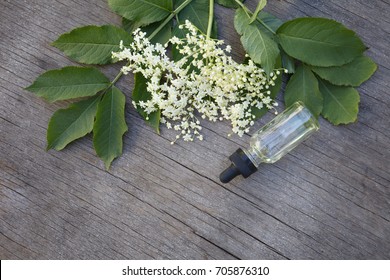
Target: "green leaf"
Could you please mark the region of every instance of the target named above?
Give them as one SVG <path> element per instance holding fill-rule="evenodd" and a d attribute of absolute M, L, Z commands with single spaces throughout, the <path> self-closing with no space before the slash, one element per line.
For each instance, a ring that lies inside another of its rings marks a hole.
<path fill-rule="evenodd" d="M 48 71 L 38 77 L 33 84 L 25 89 L 34 93 L 50 102 L 54 102 L 60 100 L 64 100 L 89 96 L 94 95 L 108 86 L 110 82 L 107 77 L 102 74 L 99 70 L 89 67 L 80 67 L 71 66 L 60 69 Z"/>
<path fill-rule="evenodd" d="M 216 0 L 216 4 L 217 3 L 220 5 L 230 8 L 238 8 L 239 6 L 236 2 L 235 0 Z M 244 2 L 245 0 L 241 1 L 239 2 Z"/>
<path fill-rule="evenodd" d="M 282 72 L 275 81 L 274 79 L 275 85 L 269 89 L 271 92 L 270 97 L 273 99 L 275 99 L 281 88 L 282 84 Z M 275 67 L 277 68 L 281 68 L 282 67 L 282 63 L 281 56 L 278 56 L 277 60 L 276 61 Z"/>
<path fill-rule="evenodd" d="M 297 101 L 302 101 L 306 106 L 314 115 L 318 117 L 322 110 L 323 104 L 323 98 L 319 89 L 318 83 L 317 79 L 308 66 L 300 65 L 296 70 L 295 74 L 291 77 L 286 87 L 284 97 L 285 102 L 286 106 L 290 106 Z"/>
<path fill-rule="evenodd" d="M 151 94 L 147 90 L 147 81 L 141 73 L 135 73 L 134 78 L 135 84 L 132 96 L 132 100 L 135 102 L 143 101 L 147 101 L 151 99 Z M 161 113 L 160 109 L 148 115 L 140 106 L 137 106 L 137 111 L 152 128 L 159 134 L 160 132 L 159 128 L 160 124 Z"/>
<path fill-rule="evenodd" d="M 113 86 L 103 97 L 98 106 L 95 123 L 93 129 L 93 141 L 95 150 L 97 154 L 105 163 L 106 169 L 109 169 L 112 161 L 117 157 L 122 154 L 122 150 L 123 142 L 122 138 L 124 133 L 128 130 L 125 120 L 124 110 L 125 108 L 125 96 L 120 90 Z"/>
<path fill-rule="evenodd" d="M 138 22 L 132 21 L 127 19 L 123 17 L 122 18 L 122 27 L 125 31 L 129 33 L 133 33 L 136 29 L 141 27 L 141 24 Z"/>
<path fill-rule="evenodd" d="M 181 24 L 188 20 L 197 27 L 201 32 L 205 34 L 207 33 L 209 13 L 209 0 L 192 0 L 178 15 L 180 25 Z M 217 37 L 217 28 L 216 23 L 214 20 L 211 35 L 212 39 Z M 184 0 L 179 1 L 184 3 Z"/>
<path fill-rule="evenodd" d="M 352 31 L 348 29 L 341 24 L 333 20 L 322 18 L 299 18 L 284 23 L 277 31 L 280 43 L 287 54 L 308 64 L 321 67 L 338 66 L 351 62 L 355 58 L 363 53 L 366 48 L 360 38 Z"/>
<path fill-rule="evenodd" d="M 266 5 L 267 4 L 267 0 L 259 0 L 258 4 L 255 11 L 252 16 L 250 20 L 250 23 L 253 23 L 256 19 L 258 15 L 263 9 Z"/>
<path fill-rule="evenodd" d="M 84 136 L 92 131 L 98 103 L 99 103 L 101 96 L 96 96 L 72 104 L 66 109 L 61 109 L 55 112 L 49 122 L 47 133 L 47 150 L 52 149 L 61 150 L 71 142 Z"/>
<path fill-rule="evenodd" d="M 60 36 L 57 40 L 52 43 L 52 45 L 64 52 L 69 57 L 78 62 L 88 64 L 105 64 L 112 63 L 112 52 L 120 51 L 119 44 L 122 39 L 124 45 L 129 45 L 132 41 L 132 37 L 124 29 L 109 25 L 105 25 L 103 26 L 86 26 L 79 28 L 73 30 Z"/>
<path fill-rule="evenodd" d="M 280 50 L 282 59 L 282 66 L 283 68 L 288 70 L 288 74 L 289 73 L 291 74 L 295 72 L 295 60 L 284 52 L 283 50 Z"/>
<path fill-rule="evenodd" d="M 249 24 L 250 16 L 244 9 L 240 8 L 236 10 L 234 21 L 234 26 L 238 34 L 241 35 L 244 33 L 247 28 L 247 27 Z"/>
<path fill-rule="evenodd" d="M 169 40 L 172 36 L 172 23 L 167 23 L 150 41 L 154 44 L 159 43 L 163 45 L 169 41 Z M 160 26 L 162 22 L 156 22 L 142 28 L 141 27 L 142 31 L 146 32 L 147 36 L 149 36 Z"/>
<path fill-rule="evenodd" d="M 173 29 L 173 35 L 180 39 L 185 38 L 187 33 L 188 33 L 186 29 L 180 29 L 178 25 L 176 25 Z M 182 57 L 183 59 L 183 54 L 181 54 L 176 46 L 173 46 L 172 49 L 172 57 L 174 61 L 179 61 Z"/>
<path fill-rule="evenodd" d="M 275 34 L 277 30 L 283 23 L 281 20 L 271 14 L 268 13 L 264 11 L 262 11 L 258 14 L 257 18 L 264 24 L 260 24 L 259 27 L 260 28 L 271 37 L 273 37 Z M 275 33 L 270 32 L 264 25 L 265 25 Z"/>
<path fill-rule="evenodd" d="M 249 25 L 250 19 L 246 13 L 242 8 L 238 8 L 236 12 L 234 23 L 235 27 L 237 31 L 241 36 L 241 41 L 244 48 L 248 54 L 255 63 L 260 64 L 268 75 L 273 71 L 277 57 L 279 56 L 279 50 L 277 44 L 263 31 L 261 27 L 259 27 L 260 23 L 255 22 Z"/>
<path fill-rule="evenodd" d="M 168 23 L 150 40 L 153 44 L 158 43 L 162 44 L 164 45 L 172 36 L 172 23 Z M 122 25 L 125 30 L 129 33 L 133 33 L 137 28 L 141 28 L 139 23 L 131 21 L 125 18 L 122 18 Z M 142 31 L 146 32 L 147 33 L 147 37 L 151 35 L 163 22 L 164 21 L 160 21 L 148 25 L 143 27 L 141 27 Z"/>
<path fill-rule="evenodd" d="M 262 24 L 258 22 L 257 27 L 266 33 L 269 37 L 273 37 L 277 30 L 283 23 L 282 21 L 271 14 L 268 13 L 264 11 L 262 11 L 258 14 L 257 19 L 263 23 L 264 24 Z M 236 18 L 238 13 L 240 14 L 240 19 L 241 17 L 245 20 L 235 20 L 235 28 L 238 33 L 241 34 L 244 32 L 246 26 L 248 25 L 249 21 L 244 18 L 244 14 L 248 19 L 250 16 L 250 14 L 248 14 L 242 9 L 240 9 L 236 11 Z M 275 33 L 272 33 L 269 29 L 270 29 Z M 269 28 L 268 30 L 265 26 Z"/>
<path fill-rule="evenodd" d="M 180 29 L 178 25 L 176 25 L 173 30 L 173 35 L 180 39 L 182 39 L 186 37 L 186 34 L 189 32 L 185 29 Z M 175 62 L 176 62 L 183 58 L 184 56 L 185 55 L 181 54 L 175 44 L 172 47 L 172 57 Z M 187 62 L 184 64 L 183 68 L 185 68 L 189 67 L 189 73 L 194 72 L 198 73 L 200 71 L 196 67 L 192 65 L 192 61 L 195 59 L 190 57 L 191 58 L 187 58 Z"/>
<path fill-rule="evenodd" d="M 358 107 L 360 99 L 358 91 L 351 87 L 346 87 L 336 86 L 331 84 L 326 81 L 319 79 L 319 87 L 324 99 L 323 105 L 322 116 L 335 125 L 351 123 L 357 120 L 358 111 Z"/>
<path fill-rule="evenodd" d="M 111 9 L 115 12 L 131 21 L 136 22 L 140 24 L 140 26 L 144 26 L 161 20 L 168 16 L 172 11 L 173 5 L 171 0 L 108 0 L 108 3 Z"/>
<path fill-rule="evenodd" d="M 312 67 L 311 69 L 322 78 L 336 85 L 345 86 L 358 86 L 370 78 L 376 70 L 377 66 L 373 60 L 366 56 L 360 56 L 355 59 L 351 62 L 347 64 L 341 66 L 335 67 L 329 67 L 325 68 L 321 67 Z"/>

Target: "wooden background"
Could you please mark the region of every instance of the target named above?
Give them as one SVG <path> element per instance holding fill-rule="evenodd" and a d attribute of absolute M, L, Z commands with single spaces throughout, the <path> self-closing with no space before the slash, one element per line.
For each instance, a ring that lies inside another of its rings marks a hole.
<path fill-rule="evenodd" d="M 227 138 L 230 126 L 227 122 L 205 125 L 203 142 L 169 144 L 175 134 L 163 128 L 161 136 L 156 135 L 139 117 L 127 101 L 126 117 L 130 129 L 124 138 L 124 154 L 107 173 L 93 150 L 90 136 L 78 141 L 61 152 L 45 151 L 47 122 L 54 111 L 67 105 L 63 103 L 50 104 L 23 90 L 40 74 L 47 70 L 74 64 L 49 44 L 62 33 L 80 25 L 118 23 L 121 19 L 110 11 L 105 0 L 44 1 L 40 0 L 0 0 L 0 259 L 375 259 L 390 259 L 390 126 L 389 48 L 390 44 L 389 0 L 337 0 L 323 1 L 304 0 L 270 1 L 266 10 L 285 20 L 301 16 L 329 17 L 340 21 L 358 33 L 370 48 L 368 53 L 378 64 L 378 70 L 372 79 L 360 87 L 361 99 L 359 121 L 352 125 L 336 127 L 322 120 L 320 132 L 275 164 L 262 166 L 260 171 L 247 180 L 240 178 L 225 186 L 219 182 L 218 175 L 229 164 L 228 156 L 240 146 L 246 146 L 250 136 Z M 221 37 L 232 45 L 236 58 L 242 58 L 244 54 L 232 24 L 232 10 L 218 8 L 217 15 Z M 132 79 L 128 75 L 118 86 L 130 97 L 132 87 Z M 102 70 L 112 79 L 119 68 L 110 66 Z M 256 124 L 257 129 L 273 117 L 269 114 Z M 253 10 L 257 1 L 250 0 L 246 2 Z"/>

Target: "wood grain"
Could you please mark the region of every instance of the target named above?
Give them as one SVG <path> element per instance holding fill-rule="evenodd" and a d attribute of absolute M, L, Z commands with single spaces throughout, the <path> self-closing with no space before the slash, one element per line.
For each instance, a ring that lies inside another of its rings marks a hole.
<path fill-rule="evenodd" d="M 141 120 L 128 101 L 126 112 L 129 131 L 125 136 L 124 153 L 107 173 L 93 150 L 90 137 L 77 141 L 62 152 L 45 151 L 47 122 L 54 111 L 65 106 L 66 102 L 50 104 L 23 90 L 40 74 L 47 70 L 74 64 L 49 44 L 62 33 L 81 25 L 119 24 L 121 19 L 109 10 L 105 0 L 41 1 L 1 0 L 0 8 L 0 259 L 390 259 L 390 253 L 390 109 L 389 65 L 390 25 L 388 17 L 390 6 L 389 1 L 352 1 L 348 0 L 314 1 L 304 0 L 270 1 L 266 9 L 284 20 L 302 16 L 328 17 L 340 21 L 358 33 L 369 48 L 368 54 L 378 63 L 378 72 L 359 89 L 361 96 L 359 121 L 352 125 L 335 127 L 322 120 L 320 132 L 274 165 L 265 165 L 249 179 L 237 179 L 225 186 L 219 182 L 218 175 L 229 164 L 227 157 L 239 146 L 246 146 L 250 136 L 228 138 L 229 123 L 205 124 L 205 142 L 169 144 L 175 134 L 164 129 L 159 137 Z M 233 46 L 235 58 L 241 59 L 244 54 L 232 24 L 233 10 L 218 8 L 216 15 L 219 24 L 220 36 Z M 131 77 L 126 77 L 118 85 L 129 97 L 133 85 Z M 101 68 L 111 79 L 116 75 L 119 65 Z M 269 114 L 256 124 L 256 129 L 273 117 Z M 248 7 L 255 9 L 256 1 L 247 0 Z"/>

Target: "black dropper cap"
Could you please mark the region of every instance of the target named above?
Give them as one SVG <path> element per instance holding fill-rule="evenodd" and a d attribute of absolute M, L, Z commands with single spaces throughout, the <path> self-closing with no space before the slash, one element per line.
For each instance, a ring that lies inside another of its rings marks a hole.
<path fill-rule="evenodd" d="M 220 181 L 223 183 L 227 183 L 229 182 L 238 175 L 240 175 L 240 174 L 245 178 L 249 177 L 252 174 L 257 171 L 256 167 L 241 148 L 240 148 L 229 157 L 229 158 L 232 163 L 227 169 L 220 174 Z"/>

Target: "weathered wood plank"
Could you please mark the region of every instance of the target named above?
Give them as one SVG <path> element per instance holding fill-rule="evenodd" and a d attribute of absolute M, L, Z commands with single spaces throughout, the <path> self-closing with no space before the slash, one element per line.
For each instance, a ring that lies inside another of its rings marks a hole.
<path fill-rule="evenodd" d="M 246 180 L 238 179 L 227 185 L 219 184 L 218 175 L 228 164 L 227 157 L 239 146 L 245 146 L 250 136 L 228 138 L 229 128 L 227 123 L 205 124 L 203 142 L 169 144 L 175 135 L 164 128 L 160 137 L 147 127 L 128 103 L 126 116 L 130 129 L 125 136 L 124 155 L 114 163 L 108 173 L 93 151 L 90 138 L 79 140 L 61 152 L 45 152 L 45 131 L 50 114 L 67 103 L 49 104 L 22 90 L 42 72 L 73 63 L 48 44 L 60 34 L 80 25 L 113 23 L 119 25 L 120 19 L 109 10 L 105 0 L 71 1 L 25 1 L 18 0 L 0 2 L 0 182 L 0 258 L 5 259 L 92 259 L 151 259 L 155 258 L 212 259 L 377 259 L 390 258 L 390 143 L 389 120 L 390 112 L 389 59 L 390 24 L 387 18 L 390 4 L 385 1 L 270 1 L 267 10 L 285 20 L 300 16 L 324 16 L 336 19 L 356 31 L 370 48 L 369 54 L 379 65 L 378 73 L 360 88 L 361 98 L 359 121 L 349 126 L 335 127 L 321 120 L 321 131 L 275 165 L 264 165 L 257 174 Z M 220 8 L 216 14 L 223 38 L 232 45 L 236 60 L 244 56 L 232 23 L 233 11 Z M 132 87 L 131 77 L 125 77 L 118 86 L 130 97 Z M 115 66 L 102 68 L 108 76 L 114 77 L 119 68 Z M 259 127 L 271 118 L 270 113 L 255 125 Z M 248 7 L 255 8 L 256 1 L 247 0 Z"/>

